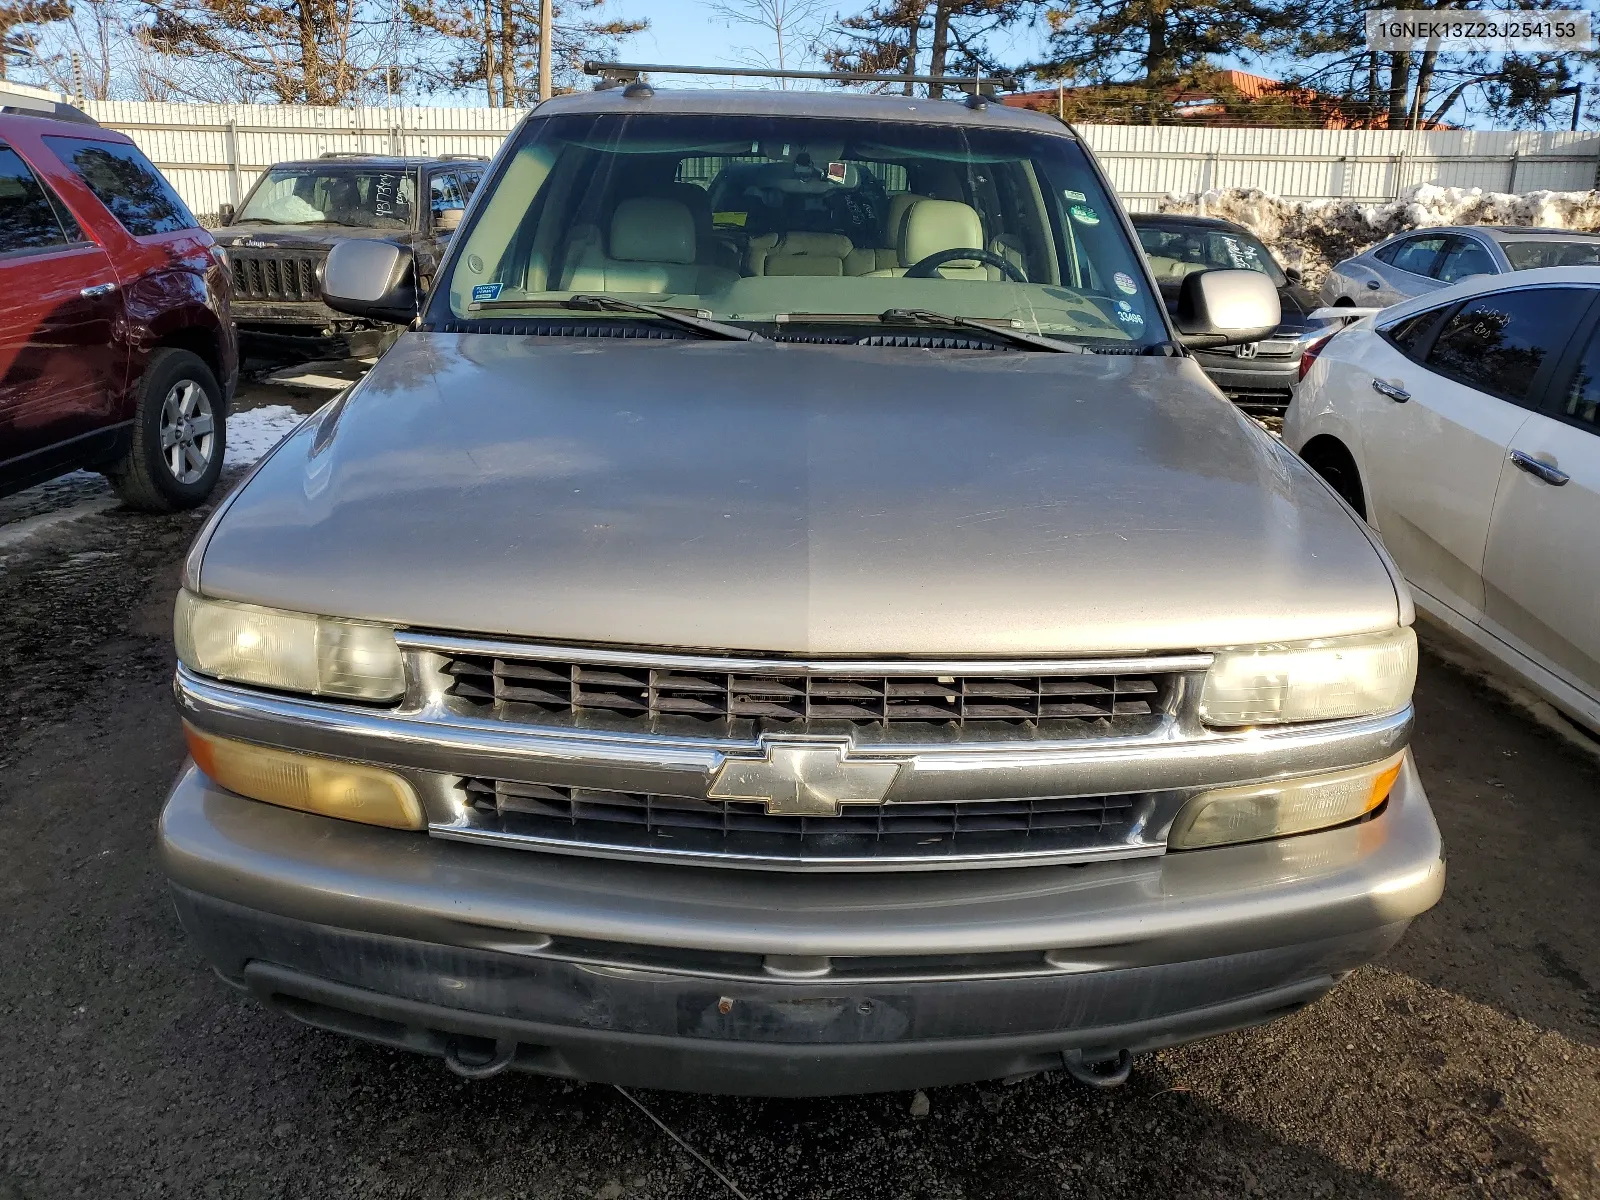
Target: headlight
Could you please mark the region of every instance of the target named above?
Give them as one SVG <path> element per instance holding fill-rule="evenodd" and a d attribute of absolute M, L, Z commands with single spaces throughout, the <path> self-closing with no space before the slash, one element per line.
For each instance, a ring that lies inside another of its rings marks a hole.
<path fill-rule="evenodd" d="M 1377 808 L 1387 797 L 1403 767 L 1405 751 L 1380 762 L 1363 767 L 1279 781 L 1269 784 L 1215 789 L 1190 799 L 1174 820 L 1168 839 L 1168 849 L 1181 850 L 1263 840 L 1329 828 L 1351 821 Z"/>
<path fill-rule="evenodd" d="M 196 673 L 287 691 L 373 701 L 393 701 L 403 695 L 405 684 L 402 660 L 391 627 L 203 598 L 180 589 L 175 611 L 174 632 L 178 659 Z"/>
<path fill-rule="evenodd" d="M 1417 658 L 1415 633 L 1407 626 L 1382 633 L 1318 641 L 1295 645 L 1240 648 L 1218 651 L 1206 677 L 1200 700 L 1200 716 L 1205 725 L 1231 727 L 1380 715 L 1400 710 L 1410 701 L 1415 681 Z"/>

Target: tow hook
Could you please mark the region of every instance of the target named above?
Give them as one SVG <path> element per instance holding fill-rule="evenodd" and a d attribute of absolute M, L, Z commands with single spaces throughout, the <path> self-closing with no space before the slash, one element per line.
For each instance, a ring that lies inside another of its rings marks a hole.
<path fill-rule="evenodd" d="M 1126 1083 L 1131 1074 L 1132 1056 L 1128 1050 L 1124 1049 L 1117 1052 L 1114 1057 L 1086 1061 L 1081 1050 L 1069 1050 L 1062 1053 L 1063 1064 L 1066 1071 L 1081 1084 L 1101 1090 L 1113 1089 Z"/>
<path fill-rule="evenodd" d="M 447 1040 L 444 1053 L 445 1065 L 454 1073 L 466 1079 L 481 1080 L 497 1075 L 510 1067 L 515 1058 L 519 1042 L 513 1039 L 497 1039 L 493 1044 L 493 1050 L 486 1055 L 478 1046 L 463 1047 L 458 1038 L 452 1037 Z M 473 1039 L 480 1042 L 487 1039 Z"/>

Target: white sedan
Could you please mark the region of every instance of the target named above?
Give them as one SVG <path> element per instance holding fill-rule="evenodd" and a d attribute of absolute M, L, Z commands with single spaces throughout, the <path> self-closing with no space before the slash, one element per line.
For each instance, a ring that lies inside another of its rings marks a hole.
<path fill-rule="evenodd" d="M 1362 318 L 1313 348 L 1285 420 L 1283 437 L 1379 534 L 1413 588 L 1416 605 L 1472 639 L 1572 718 L 1600 731 L 1600 267 L 1569 267 L 1478 277 Z"/>

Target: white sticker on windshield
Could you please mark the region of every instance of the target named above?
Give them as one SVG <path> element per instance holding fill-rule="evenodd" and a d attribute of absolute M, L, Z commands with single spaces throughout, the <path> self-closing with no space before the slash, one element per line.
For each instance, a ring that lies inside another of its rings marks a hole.
<path fill-rule="evenodd" d="M 1098 225 L 1100 219 L 1095 210 L 1084 204 L 1075 204 L 1068 209 L 1072 218 L 1079 223 L 1088 226 Z"/>
<path fill-rule="evenodd" d="M 1138 291 L 1138 286 L 1132 277 L 1122 272 L 1116 272 L 1113 277 L 1113 281 L 1118 290 L 1127 295 L 1135 295 Z"/>
<path fill-rule="evenodd" d="M 1087 196 L 1083 193 L 1079 191 L 1071 189 L 1064 189 L 1063 194 L 1066 199 L 1070 201 L 1074 201 L 1083 202 L 1087 200 Z"/>

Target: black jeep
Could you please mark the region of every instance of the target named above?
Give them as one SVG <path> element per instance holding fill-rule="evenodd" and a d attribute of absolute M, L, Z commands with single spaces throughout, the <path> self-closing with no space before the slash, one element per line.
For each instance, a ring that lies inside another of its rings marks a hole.
<path fill-rule="evenodd" d="M 320 355 L 365 352 L 377 348 L 392 331 L 387 325 L 334 312 L 322 302 L 322 268 L 331 246 L 345 238 L 381 238 L 413 247 L 421 286 L 426 287 L 483 174 L 485 161 L 475 156 L 402 157 L 332 153 L 313 160 L 278 164 L 264 172 L 236 211 L 224 204 L 220 229 L 211 231 L 230 262 L 234 289 L 233 315 L 244 344 L 257 352 L 298 351 Z"/>

